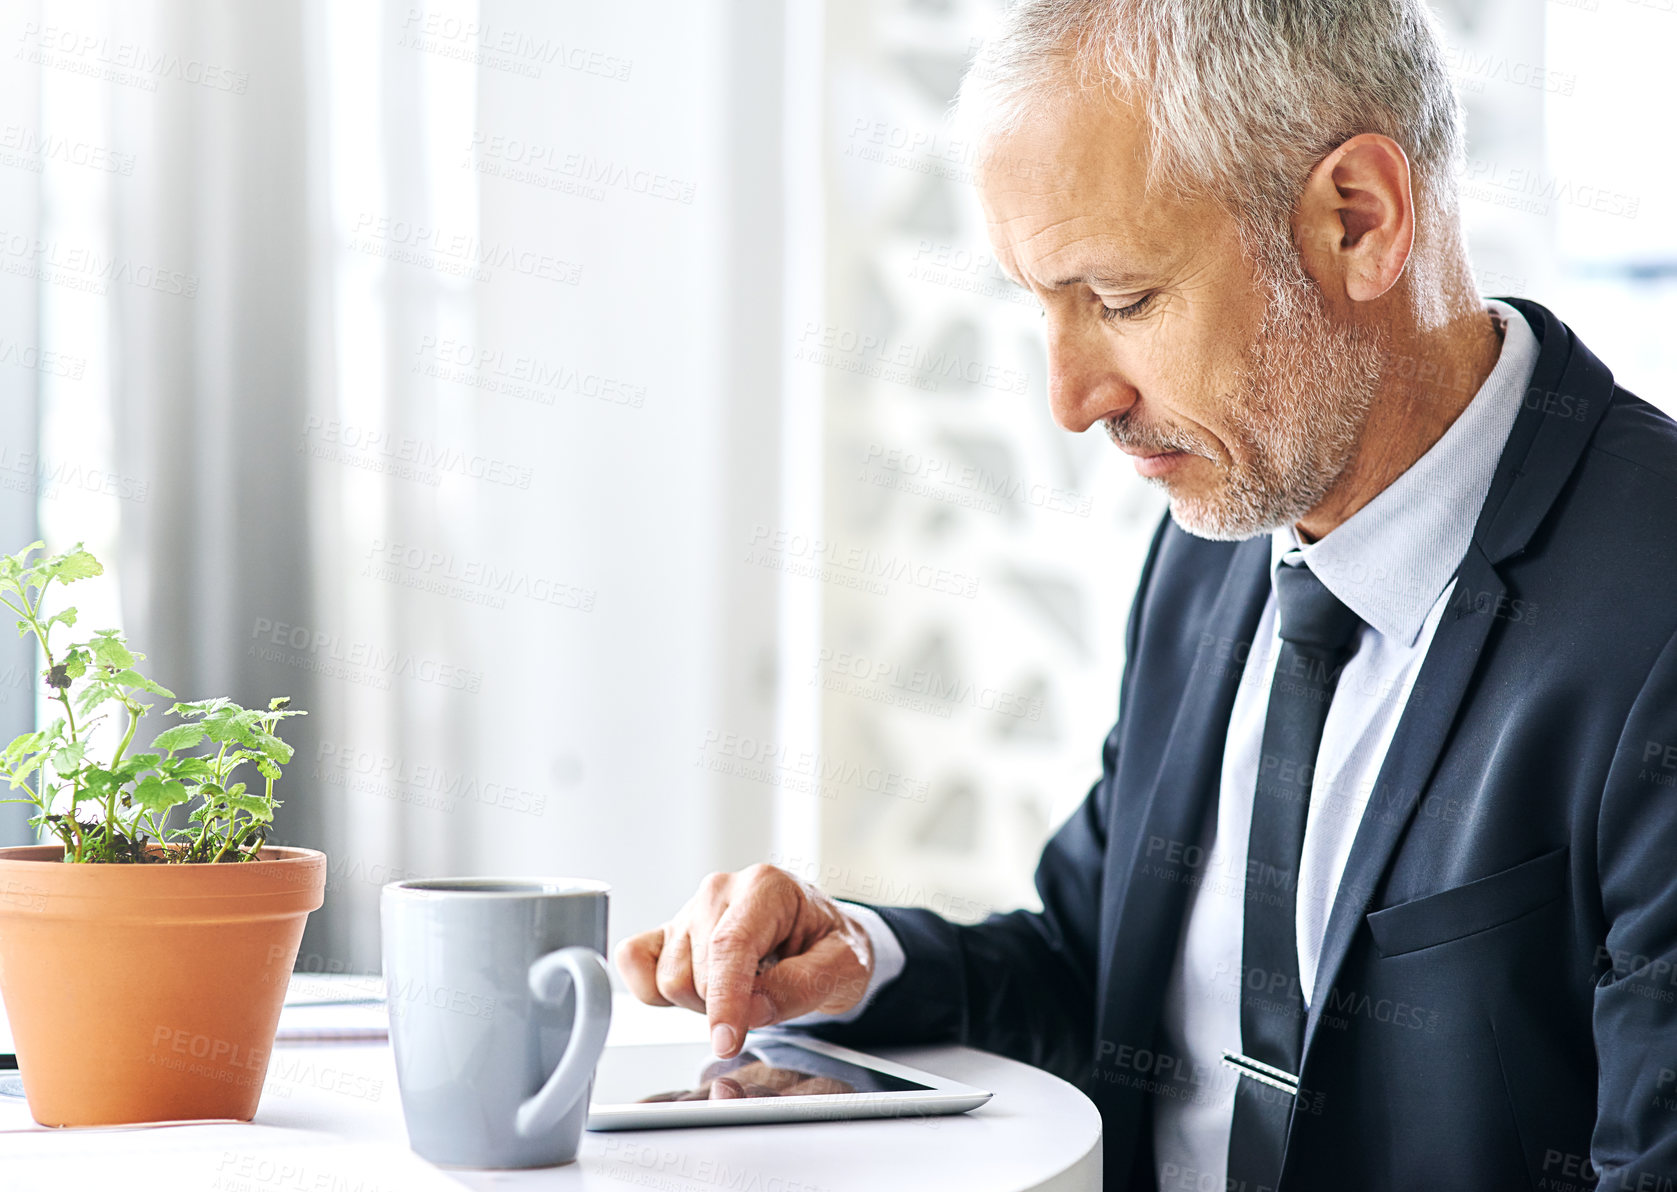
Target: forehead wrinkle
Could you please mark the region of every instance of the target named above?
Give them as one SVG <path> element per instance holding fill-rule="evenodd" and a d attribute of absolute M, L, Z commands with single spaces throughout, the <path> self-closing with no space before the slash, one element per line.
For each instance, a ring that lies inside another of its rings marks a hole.
<path fill-rule="evenodd" d="M 1070 274 L 1043 283 L 1046 287 L 1058 290 L 1077 285 L 1086 285 L 1092 288 L 1120 289 L 1157 275 L 1158 267 L 1150 265 L 1139 267 L 1117 263 L 1145 256 L 1107 227 L 1075 234 L 1053 248 L 1042 257 L 1042 264 L 1069 259 Z M 1084 217 L 1073 217 L 1051 223 L 1025 239 L 1026 245 L 1058 229 L 1082 222 Z M 1062 272 L 1069 266 L 1062 263 L 1052 272 Z"/>

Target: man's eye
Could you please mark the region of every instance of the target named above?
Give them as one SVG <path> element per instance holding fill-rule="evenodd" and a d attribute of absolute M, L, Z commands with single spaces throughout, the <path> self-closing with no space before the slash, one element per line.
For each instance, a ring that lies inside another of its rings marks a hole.
<path fill-rule="evenodd" d="M 1109 307 L 1102 303 L 1102 317 L 1107 320 L 1126 320 L 1135 318 L 1146 311 L 1156 297 L 1156 293 L 1149 293 L 1133 304 L 1121 307 Z"/>

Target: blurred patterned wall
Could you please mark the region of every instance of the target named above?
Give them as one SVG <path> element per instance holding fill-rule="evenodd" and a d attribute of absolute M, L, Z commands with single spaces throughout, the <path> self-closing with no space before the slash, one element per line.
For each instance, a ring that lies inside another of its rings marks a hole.
<path fill-rule="evenodd" d="M 1165 503 L 1121 465 L 1102 432 L 1073 437 L 1052 424 L 1046 401 L 1044 344 L 1036 302 L 1006 279 L 991 256 L 972 184 L 975 150 L 945 127 L 944 115 L 995 5 L 874 1 L 829 8 L 825 123 L 827 308 L 801 323 L 792 354 L 826 395 L 823 648 L 808 673 L 822 691 L 821 721 L 827 769 L 844 774 L 823 804 L 821 849 L 828 889 L 876 901 L 923 903 L 962 919 L 1036 900 L 1029 880 L 1041 843 L 1099 775 L 1099 748 L 1113 719 L 1127 610 L 1148 541 Z"/>

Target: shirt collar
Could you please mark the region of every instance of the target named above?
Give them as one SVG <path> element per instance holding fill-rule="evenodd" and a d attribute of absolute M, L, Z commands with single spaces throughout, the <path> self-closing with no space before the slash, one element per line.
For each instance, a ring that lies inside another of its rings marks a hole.
<path fill-rule="evenodd" d="M 1338 527 L 1314 543 L 1302 544 L 1291 524 L 1271 532 L 1271 565 L 1305 563 L 1330 591 L 1378 632 L 1412 646 L 1429 613 L 1464 557 L 1499 460 L 1535 368 L 1540 346 L 1526 319 L 1511 305 L 1489 298 L 1485 306 L 1505 323 L 1502 347 L 1495 366 L 1471 401 L 1435 444 L 1406 471 Z"/>

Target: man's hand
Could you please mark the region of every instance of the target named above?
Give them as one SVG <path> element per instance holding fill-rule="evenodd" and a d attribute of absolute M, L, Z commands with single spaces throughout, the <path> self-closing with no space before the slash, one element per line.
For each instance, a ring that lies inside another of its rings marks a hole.
<path fill-rule="evenodd" d="M 723 1059 L 736 1054 L 747 1031 L 810 1012 L 840 1013 L 860 1002 L 872 975 L 874 959 L 866 931 L 820 890 L 771 865 L 758 864 L 733 874 L 713 873 L 703 879 L 697 892 L 668 924 L 620 941 L 614 961 L 634 995 L 653 1005 L 680 1005 L 708 1015 L 714 1053 Z"/>

